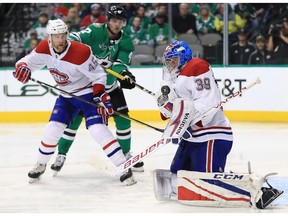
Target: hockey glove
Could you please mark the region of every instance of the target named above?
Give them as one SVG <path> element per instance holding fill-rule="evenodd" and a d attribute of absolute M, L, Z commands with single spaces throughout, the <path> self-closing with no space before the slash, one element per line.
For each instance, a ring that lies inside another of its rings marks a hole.
<path fill-rule="evenodd" d="M 111 103 L 111 99 L 110 95 L 109 95 L 105 92 L 100 96 L 95 96 L 93 100 L 97 103 L 101 105 L 102 106 L 97 108 L 97 112 L 104 117 L 104 116 L 108 116 L 108 117 L 114 114 L 113 108 Z"/>
<path fill-rule="evenodd" d="M 167 81 L 163 81 L 161 84 L 160 90 L 156 92 L 155 97 L 158 107 L 161 113 L 161 116 L 162 120 L 165 120 L 171 117 L 173 109 L 173 102 L 177 96 L 175 91 L 171 83 Z"/>
<path fill-rule="evenodd" d="M 136 86 L 135 85 L 136 80 L 134 75 L 130 72 L 126 70 L 124 70 L 121 75 L 125 77 L 125 80 L 119 80 L 121 88 L 128 89 L 132 89 Z"/>
<path fill-rule="evenodd" d="M 31 71 L 28 67 L 26 63 L 22 62 L 20 63 L 16 66 L 16 70 L 17 71 L 13 72 L 14 77 L 19 81 L 23 83 L 27 83 L 29 80 L 31 76 Z"/>

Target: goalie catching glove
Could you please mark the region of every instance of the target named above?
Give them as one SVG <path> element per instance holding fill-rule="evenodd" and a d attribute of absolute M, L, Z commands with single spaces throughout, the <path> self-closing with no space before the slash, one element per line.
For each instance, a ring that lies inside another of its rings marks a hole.
<path fill-rule="evenodd" d="M 121 88 L 128 89 L 132 89 L 136 86 L 135 85 L 136 80 L 134 75 L 130 72 L 126 70 L 125 70 L 120 74 L 126 78 L 123 80 L 121 80 L 119 79 L 120 84 Z"/>
<path fill-rule="evenodd" d="M 28 68 L 27 64 L 24 62 L 20 62 L 20 63 L 16 65 L 16 70 L 17 71 L 13 72 L 14 77 L 19 81 L 23 83 L 27 83 L 29 80 L 31 76 L 31 72 L 30 68 Z"/>
<path fill-rule="evenodd" d="M 178 97 L 176 93 L 173 88 L 171 83 L 167 81 L 163 81 L 160 86 L 160 90 L 155 94 L 155 98 L 159 109 L 161 113 L 161 117 L 164 121 L 172 116 L 173 106 L 173 101 Z"/>

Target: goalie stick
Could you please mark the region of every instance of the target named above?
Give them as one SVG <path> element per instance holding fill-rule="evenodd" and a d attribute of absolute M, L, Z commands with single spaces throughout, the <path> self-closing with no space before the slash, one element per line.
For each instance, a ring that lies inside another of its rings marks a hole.
<path fill-rule="evenodd" d="M 125 80 L 125 77 L 122 75 L 110 69 L 105 69 L 106 71 L 107 72 L 116 77 L 122 80 Z M 137 87 L 143 91 L 153 96 L 156 96 L 154 95 L 156 94 L 151 91 L 138 84 L 132 80 L 132 81 L 135 85 Z"/>
<path fill-rule="evenodd" d="M 91 101 L 89 101 L 78 96 L 61 89 L 60 89 L 56 87 L 41 81 L 35 79 L 31 77 L 30 76 L 30 80 L 39 84 L 43 86 L 49 87 L 50 88 L 55 89 L 61 92 L 77 99 L 83 102 L 87 103 L 96 107 L 101 107 L 100 105 L 95 103 Z M 126 119 L 131 120 L 138 123 L 142 125 L 144 125 L 155 130 L 159 132 L 164 132 L 164 129 L 161 129 L 148 124 L 141 121 L 125 115 L 120 113 L 121 112 L 114 111 L 115 114 L 121 117 Z"/>
<path fill-rule="evenodd" d="M 147 147 L 139 153 L 134 156 L 119 166 L 115 168 L 115 174 L 118 175 L 122 173 L 126 170 L 130 168 L 138 162 L 142 160 L 154 152 L 172 141 L 172 139 L 170 138 L 162 138 L 157 142 L 152 145 Z M 194 124 L 201 120 L 201 119 L 205 117 L 216 110 L 220 109 L 222 106 L 230 101 L 234 98 L 237 97 L 245 91 L 256 85 L 261 83 L 261 79 L 257 78 L 253 82 L 242 88 L 236 92 L 232 94 L 218 104 L 213 107 L 205 112 L 201 115 L 196 117 L 192 120 L 190 124 Z"/>

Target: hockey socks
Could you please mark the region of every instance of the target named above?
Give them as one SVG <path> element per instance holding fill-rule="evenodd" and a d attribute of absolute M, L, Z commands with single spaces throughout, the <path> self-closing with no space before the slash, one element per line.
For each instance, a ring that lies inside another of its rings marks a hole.
<path fill-rule="evenodd" d="M 118 116 L 114 116 L 114 120 L 116 125 L 116 137 L 123 151 L 123 153 L 126 153 L 130 151 L 131 145 L 131 121 Z"/>

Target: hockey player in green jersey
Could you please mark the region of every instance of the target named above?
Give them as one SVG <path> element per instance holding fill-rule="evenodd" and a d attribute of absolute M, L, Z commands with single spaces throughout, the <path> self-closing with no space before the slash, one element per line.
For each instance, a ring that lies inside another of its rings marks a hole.
<path fill-rule="evenodd" d="M 131 39 L 122 29 L 126 24 L 126 15 L 123 7 L 117 6 L 111 6 L 108 11 L 106 17 L 107 19 L 106 24 L 102 24 L 96 23 L 92 24 L 85 29 L 79 32 L 74 32 L 70 34 L 70 39 L 79 41 L 90 46 L 94 55 L 95 55 L 99 64 L 105 68 L 109 68 L 127 78 L 124 80 L 119 80 L 120 86 L 118 85 L 117 78 L 107 73 L 106 91 L 110 96 L 113 109 L 123 114 L 128 115 L 128 109 L 122 88 L 133 89 L 135 86 L 134 82 L 135 78 L 129 70 L 127 65 L 130 63 L 132 53 L 135 49 Z M 50 168 L 56 171 L 60 171 L 66 159 L 66 155 L 74 140 L 77 130 L 82 122 L 82 116 L 81 114 L 73 118 L 73 122 L 65 131 L 58 143 L 58 154 L 56 160 Z M 123 151 L 127 158 L 131 157 L 130 151 L 131 139 L 131 121 L 115 115 L 113 116 L 116 127 L 116 137 Z M 131 169 L 134 171 L 144 171 L 144 162 L 140 162 Z M 129 170 L 131 176 L 133 171 Z"/>

